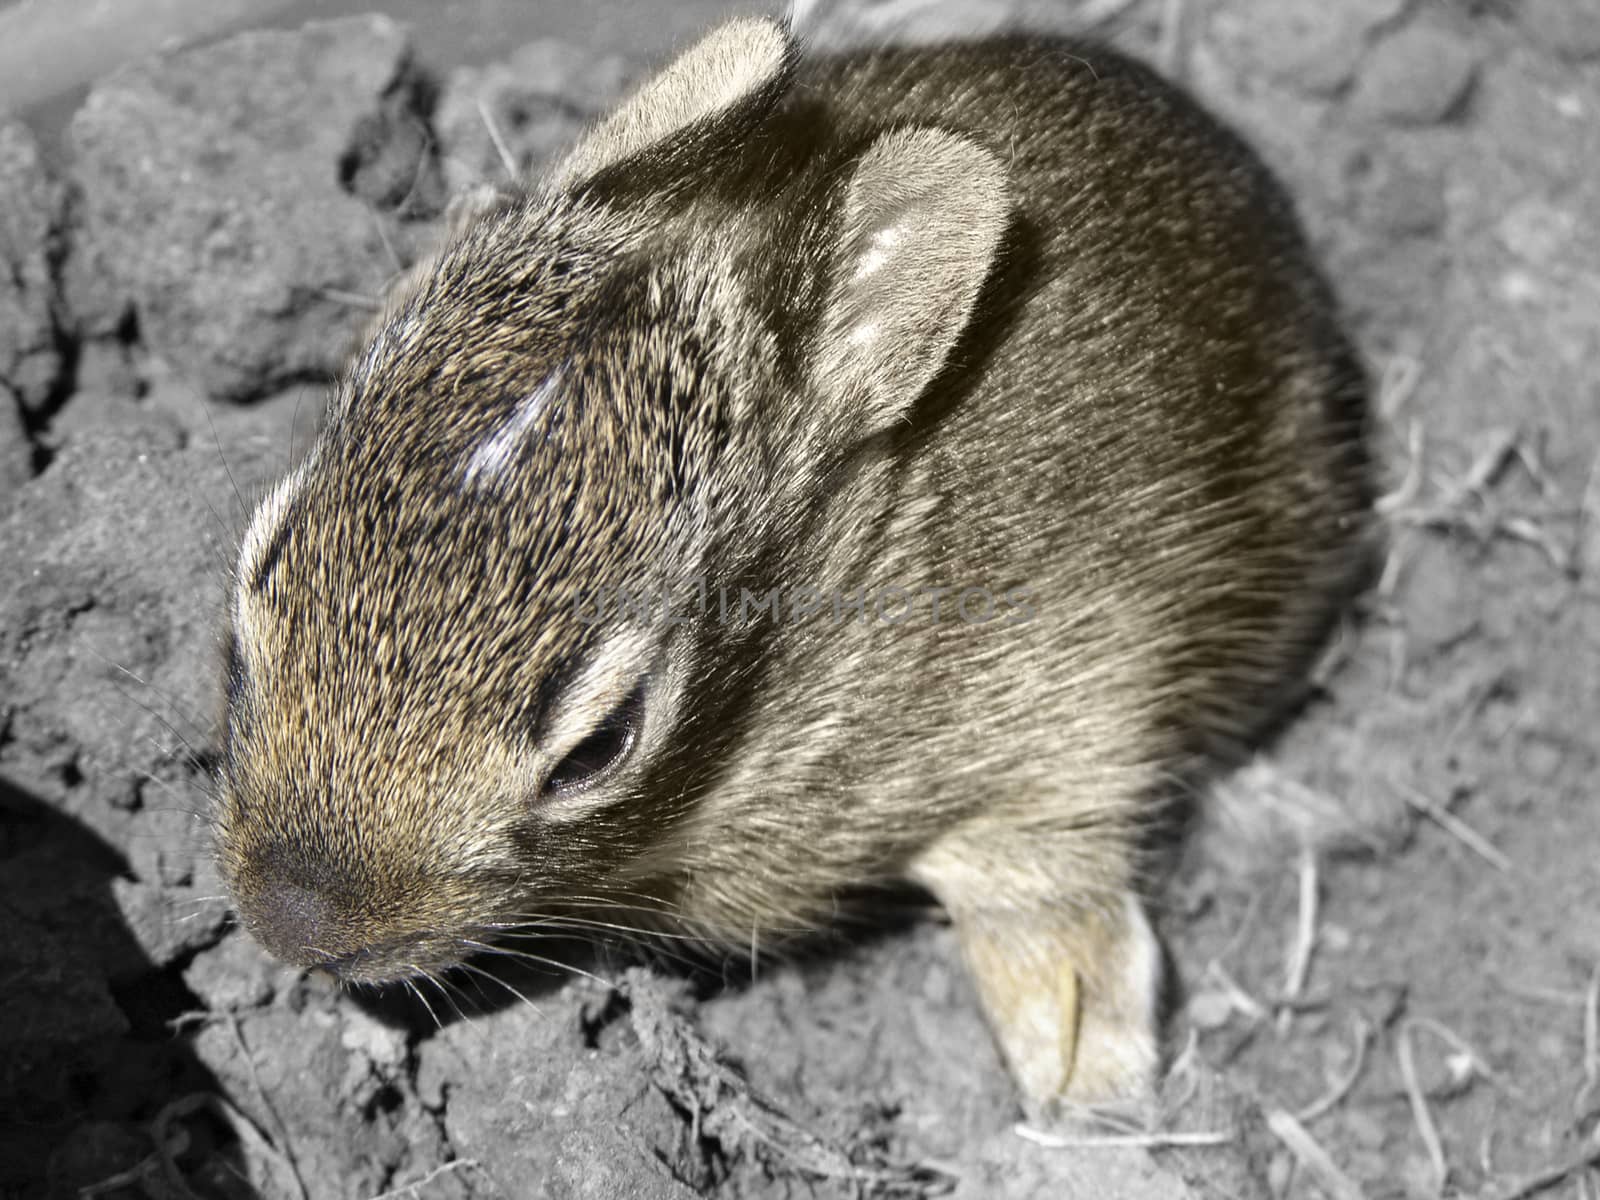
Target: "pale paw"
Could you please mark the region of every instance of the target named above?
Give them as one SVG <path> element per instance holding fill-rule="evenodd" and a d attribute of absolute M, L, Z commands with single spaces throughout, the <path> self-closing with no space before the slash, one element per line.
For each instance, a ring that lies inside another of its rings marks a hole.
<path fill-rule="evenodd" d="M 1031 1115 L 1113 1107 L 1130 1116 L 1150 1106 L 1160 1061 L 1155 1019 L 1161 960 L 1158 944 L 1138 901 L 1129 894 L 1118 912 L 1055 909 L 1009 914 L 1001 921 L 992 912 L 960 924 L 966 953 L 1000 1048 Z"/>

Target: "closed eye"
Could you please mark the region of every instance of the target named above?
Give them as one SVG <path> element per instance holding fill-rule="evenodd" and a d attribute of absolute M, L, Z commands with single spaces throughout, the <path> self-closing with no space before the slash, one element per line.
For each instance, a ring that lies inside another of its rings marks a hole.
<path fill-rule="evenodd" d="M 594 785 L 620 765 L 635 745 L 643 715 L 643 687 L 619 705 L 554 767 L 544 781 L 542 792 L 545 797 L 567 796 Z"/>

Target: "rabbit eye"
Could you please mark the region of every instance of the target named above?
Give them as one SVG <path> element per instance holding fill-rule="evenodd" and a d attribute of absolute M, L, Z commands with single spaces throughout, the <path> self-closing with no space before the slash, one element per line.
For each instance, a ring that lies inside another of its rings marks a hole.
<path fill-rule="evenodd" d="M 553 768 L 543 785 L 543 791 L 546 796 L 570 793 L 596 783 L 624 760 L 635 743 L 643 712 L 642 691 L 637 691 L 615 709 Z"/>

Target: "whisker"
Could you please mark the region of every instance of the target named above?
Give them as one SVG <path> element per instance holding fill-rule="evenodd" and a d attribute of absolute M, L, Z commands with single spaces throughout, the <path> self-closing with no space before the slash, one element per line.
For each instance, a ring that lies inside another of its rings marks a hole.
<path fill-rule="evenodd" d="M 636 910 L 645 920 L 630 923 L 622 920 L 607 920 L 606 916 L 627 917 L 629 910 L 596 903 L 599 915 L 568 910 L 503 914 L 502 920 L 482 926 L 499 936 L 516 937 L 538 934 L 569 933 L 587 940 L 603 939 L 608 935 L 616 935 L 630 944 L 655 946 L 659 943 L 675 943 L 680 946 L 702 949 L 717 946 L 717 941 L 690 927 L 678 915 Z"/>
<path fill-rule="evenodd" d="M 201 410 L 205 417 L 226 475 L 240 508 L 241 516 L 249 515 L 250 507 L 246 502 L 228 463 L 222 444 L 208 405 L 202 399 L 200 403 Z"/>
<path fill-rule="evenodd" d="M 480 978 L 498 985 L 527 1006 L 543 1020 L 546 1016 L 545 1012 L 526 995 L 508 982 L 490 972 L 469 963 L 458 964 L 458 968 L 472 975 L 475 981 Z"/>
<path fill-rule="evenodd" d="M 704 939 L 692 933 L 629 925 L 575 914 L 552 914 L 513 916 L 505 923 L 497 923 L 484 927 L 514 935 L 522 929 L 568 928 L 582 930 L 596 930 L 652 939 L 660 938 L 672 941 L 698 942 Z"/>
<path fill-rule="evenodd" d="M 198 721 L 174 695 L 120 663 L 109 657 L 92 644 L 87 644 L 86 649 L 103 663 L 125 676 L 141 687 L 154 693 L 169 705 L 187 722 L 194 727 L 192 731 L 198 735 L 205 729 L 205 723 Z M 173 729 L 175 736 L 181 736 Z"/>
<path fill-rule="evenodd" d="M 111 681 L 110 686 L 117 691 L 120 696 L 156 720 L 174 737 L 181 743 L 188 757 L 197 763 L 202 761 L 203 756 L 182 732 L 162 713 L 142 701 L 118 683 Z M 109 665 L 119 670 L 125 670 L 90 646 L 90 650 Z M 193 719 L 184 714 L 181 714 L 185 720 Z M 196 738 L 204 740 L 197 730 Z"/>
<path fill-rule="evenodd" d="M 133 772 L 134 778 L 140 783 L 154 788 L 167 799 L 174 801 L 170 806 L 144 805 L 143 811 L 154 814 L 177 813 L 188 816 L 201 825 L 209 825 L 209 816 L 204 809 L 191 807 L 184 802 L 186 798 L 171 781 L 164 780 L 145 769 L 138 769 Z M 206 796 L 202 794 L 201 799 L 206 801 Z"/>
<path fill-rule="evenodd" d="M 616 942 L 631 950 L 660 957 L 691 968 L 703 965 L 707 956 L 715 952 L 714 945 L 691 933 L 665 933 L 651 928 L 627 926 L 609 922 L 591 922 L 579 917 L 551 916 L 533 922 L 505 928 L 496 932 L 496 942 L 531 940 L 556 936 L 572 936 L 600 948 L 609 948 Z"/>
<path fill-rule="evenodd" d="M 564 896 L 562 911 L 569 912 L 575 907 L 643 915 L 656 920 L 666 919 L 677 925 L 686 923 L 680 904 L 651 894 L 624 890 L 604 893 L 569 893 Z M 532 914 L 513 914 L 519 919 L 541 917 L 554 914 L 547 912 Z"/>
<path fill-rule="evenodd" d="M 412 970 L 417 971 L 424 980 L 432 985 L 455 1013 L 457 1019 L 465 1023 L 470 1023 L 466 1015 L 458 1005 L 443 981 L 432 971 L 418 968 L 413 964 L 408 964 Z"/>
<path fill-rule="evenodd" d="M 284 466 L 286 472 L 292 468 L 296 459 L 297 427 L 306 389 L 303 384 L 296 392 L 296 398 L 289 426 L 289 439 Z"/>
<path fill-rule="evenodd" d="M 611 933 L 603 936 L 578 928 L 564 928 L 559 925 L 552 925 L 547 929 L 510 931 L 496 937 L 495 945 L 503 947 L 508 943 L 544 940 L 555 940 L 579 943 L 586 947 L 596 960 L 617 961 L 617 950 L 636 958 L 648 956 L 652 948 L 648 935 L 633 935 L 620 938 Z M 694 961 L 679 951 L 669 956 L 689 967 Z"/>
<path fill-rule="evenodd" d="M 426 997 L 416 983 L 414 978 L 407 977 L 403 982 L 404 986 L 417 998 L 434 1022 L 437 1030 L 443 1030 L 443 1024 Z"/>
<path fill-rule="evenodd" d="M 567 972 L 588 979 L 597 984 L 608 989 L 614 986 L 613 982 L 575 965 L 523 950 L 490 944 L 463 938 L 463 943 L 484 954 L 524 961 L 559 972 Z"/>

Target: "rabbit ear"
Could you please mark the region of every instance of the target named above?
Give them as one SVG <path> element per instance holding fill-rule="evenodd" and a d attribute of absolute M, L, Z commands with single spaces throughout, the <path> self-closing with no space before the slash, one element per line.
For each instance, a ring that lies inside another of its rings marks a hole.
<path fill-rule="evenodd" d="M 786 30 L 772 19 L 737 18 L 720 26 L 631 93 L 618 108 L 588 131 L 550 173 L 556 187 L 568 188 L 586 181 L 603 170 L 696 125 L 718 126 L 764 112 L 788 78 L 794 59 L 794 46 Z"/>
<path fill-rule="evenodd" d="M 827 411 L 818 417 L 853 439 L 873 435 L 903 416 L 941 368 L 969 322 L 978 293 L 994 262 L 1010 214 L 1003 168 L 994 155 L 964 137 L 931 129 L 907 129 L 883 135 L 860 158 L 844 198 L 832 263 L 833 279 L 823 314 L 814 379 Z"/>

